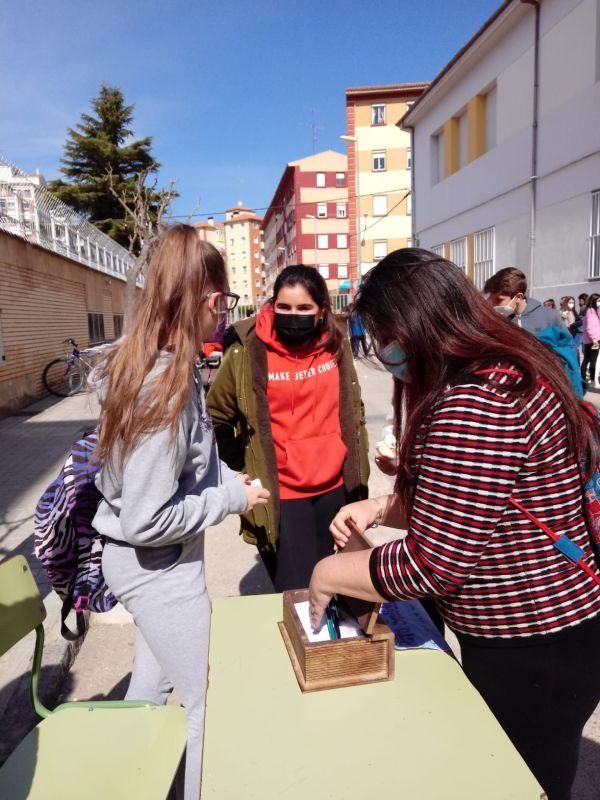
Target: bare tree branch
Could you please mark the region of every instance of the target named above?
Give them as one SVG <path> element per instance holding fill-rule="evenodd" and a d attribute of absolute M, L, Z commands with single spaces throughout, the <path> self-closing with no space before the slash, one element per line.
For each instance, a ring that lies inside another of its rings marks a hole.
<path fill-rule="evenodd" d="M 129 186 L 129 193 L 123 187 L 119 192 L 112 170 L 108 169 L 107 173 L 110 191 L 125 212 L 126 217 L 131 223 L 131 231 L 129 235 L 129 251 L 135 261 L 126 274 L 126 295 L 124 329 L 128 329 L 135 303 L 136 285 L 139 277 L 143 276 L 158 237 L 164 227 L 163 217 L 175 196 L 175 181 L 171 179 L 168 188 L 163 188 L 157 191 L 158 179 L 156 174 L 152 174 L 152 184 L 145 185 L 151 170 L 144 170 L 137 175 L 132 192 Z"/>

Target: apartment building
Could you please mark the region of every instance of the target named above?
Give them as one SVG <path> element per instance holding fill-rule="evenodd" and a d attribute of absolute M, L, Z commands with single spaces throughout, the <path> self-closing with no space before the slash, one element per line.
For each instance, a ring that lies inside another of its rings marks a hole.
<path fill-rule="evenodd" d="M 215 221 L 214 217 L 210 216 L 205 220 L 195 223 L 194 226 L 196 228 L 201 239 L 212 244 L 224 255 L 226 254 L 225 239 L 225 228 L 224 223 Z"/>
<path fill-rule="evenodd" d="M 346 108 L 347 130 L 346 136 L 348 163 L 350 254 L 349 277 L 352 285 L 388 252 L 407 246 L 411 237 L 411 174 L 412 158 L 409 133 L 399 128 L 396 123 L 427 87 L 428 83 L 406 83 L 393 85 L 357 87 L 346 89 Z"/>
<path fill-rule="evenodd" d="M 489 276 L 502 267 L 517 266 L 527 273 L 532 294 L 542 299 L 591 291 L 600 274 L 600 21 L 600 5 L 597 0 L 544 0 L 538 4 L 507 0 L 441 72 L 402 120 L 403 129 L 412 131 L 415 194 L 413 205 L 413 236 L 420 245 L 451 258 L 481 287 Z"/>
<path fill-rule="evenodd" d="M 239 204 L 227 210 L 224 225 L 225 250 L 230 286 L 232 291 L 240 295 L 240 304 L 241 309 L 260 306 L 265 298 L 265 285 L 261 226 L 262 220 L 255 211 Z"/>
<path fill-rule="evenodd" d="M 349 242 L 347 160 L 346 155 L 330 150 L 287 163 L 263 221 L 267 291 L 270 295 L 277 274 L 287 265 L 301 263 L 315 267 L 325 278 L 335 306 L 341 307 L 347 303 L 347 292 L 349 288 Z"/>

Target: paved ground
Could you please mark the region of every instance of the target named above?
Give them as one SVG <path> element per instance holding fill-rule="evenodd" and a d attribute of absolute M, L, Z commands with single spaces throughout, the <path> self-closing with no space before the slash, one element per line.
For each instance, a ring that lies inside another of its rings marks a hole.
<path fill-rule="evenodd" d="M 31 561 L 31 520 L 36 501 L 46 485 L 60 468 L 66 449 L 89 424 L 96 412 L 95 406 L 85 395 L 55 403 L 45 401 L 16 416 L 0 422 L 0 466 L 7 479 L 0 487 L 0 559 L 17 551 L 24 552 Z M 59 678 L 62 683 L 61 699 L 118 698 L 124 695 L 131 666 L 133 647 L 132 625 L 128 615 L 119 607 L 109 614 L 92 616 L 92 625 L 73 666 L 66 677 L 64 667 L 73 656 L 57 634 L 57 604 L 40 574 L 41 586 L 49 612 L 46 628 L 49 644 L 44 661 L 45 675 L 54 679 L 47 682 L 45 692 L 56 693 Z M 269 579 L 253 549 L 239 540 L 237 520 L 230 518 L 208 532 L 206 544 L 207 581 L 211 597 L 273 592 Z M 9 744 L 4 733 L 19 721 L 21 730 L 30 722 L 26 712 L 28 706 L 22 675 L 27 669 L 31 644 L 27 642 L 15 658 L 0 660 L 0 728 L 5 746 Z M 371 363 L 359 361 L 358 370 L 367 410 L 371 455 L 391 407 L 391 377 Z M 579 771 L 572 800 L 597 800 L 600 783 L 600 707 L 585 730 Z M 388 492 L 392 481 L 374 468 L 370 483 L 371 494 Z M 2 717 L 3 710 L 16 691 L 19 700 L 12 715 Z M 381 528 L 376 531 L 378 541 L 391 536 L 391 531 Z M 4 759 L 0 741 L 0 762 Z M 600 395 L 589 397 L 596 402 Z"/>
<path fill-rule="evenodd" d="M 28 559 L 44 600 L 48 616 L 45 626 L 46 643 L 42 668 L 41 688 L 50 705 L 56 698 L 75 654 L 75 648 L 60 637 L 59 622 L 60 604 L 57 596 L 52 592 L 45 574 L 33 555 L 33 516 L 36 504 L 43 491 L 59 472 L 70 444 L 94 426 L 98 409 L 92 396 L 83 394 L 60 401 L 48 398 L 0 421 L 0 560 L 15 554 L 23 554 Z M 14 745 L 36 720 L 27 698 L 28 687 L 27 674 L 31 659 L 35 635 L 31 634 L 0 660 L 0 730 L 4 731 L 0 739 L 0 764 L 4 761 Z"/>

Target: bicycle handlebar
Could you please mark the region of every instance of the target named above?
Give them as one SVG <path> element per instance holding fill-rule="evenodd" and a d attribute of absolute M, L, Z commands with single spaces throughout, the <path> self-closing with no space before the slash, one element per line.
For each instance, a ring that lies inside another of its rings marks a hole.
<path fill-rule="evenodd" d="M 78 346 L 76 342 L 71 338 L 68 338 L 62 341 L 63 344 L 70 344 L 74 347 L 77 348 Z"/>

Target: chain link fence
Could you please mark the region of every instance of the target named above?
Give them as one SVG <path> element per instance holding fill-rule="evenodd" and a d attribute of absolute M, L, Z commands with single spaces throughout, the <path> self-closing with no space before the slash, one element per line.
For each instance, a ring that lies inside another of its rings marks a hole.
<path fill-rule="evenodd" d="M 9 162 L 0 157 L 0 229 L 99 271 L 123 280 L 134 262 L 128 251 L 94 226 L 80 213 L 71 208 L 47 190 L 43 176 L 24 173 Z"/>

